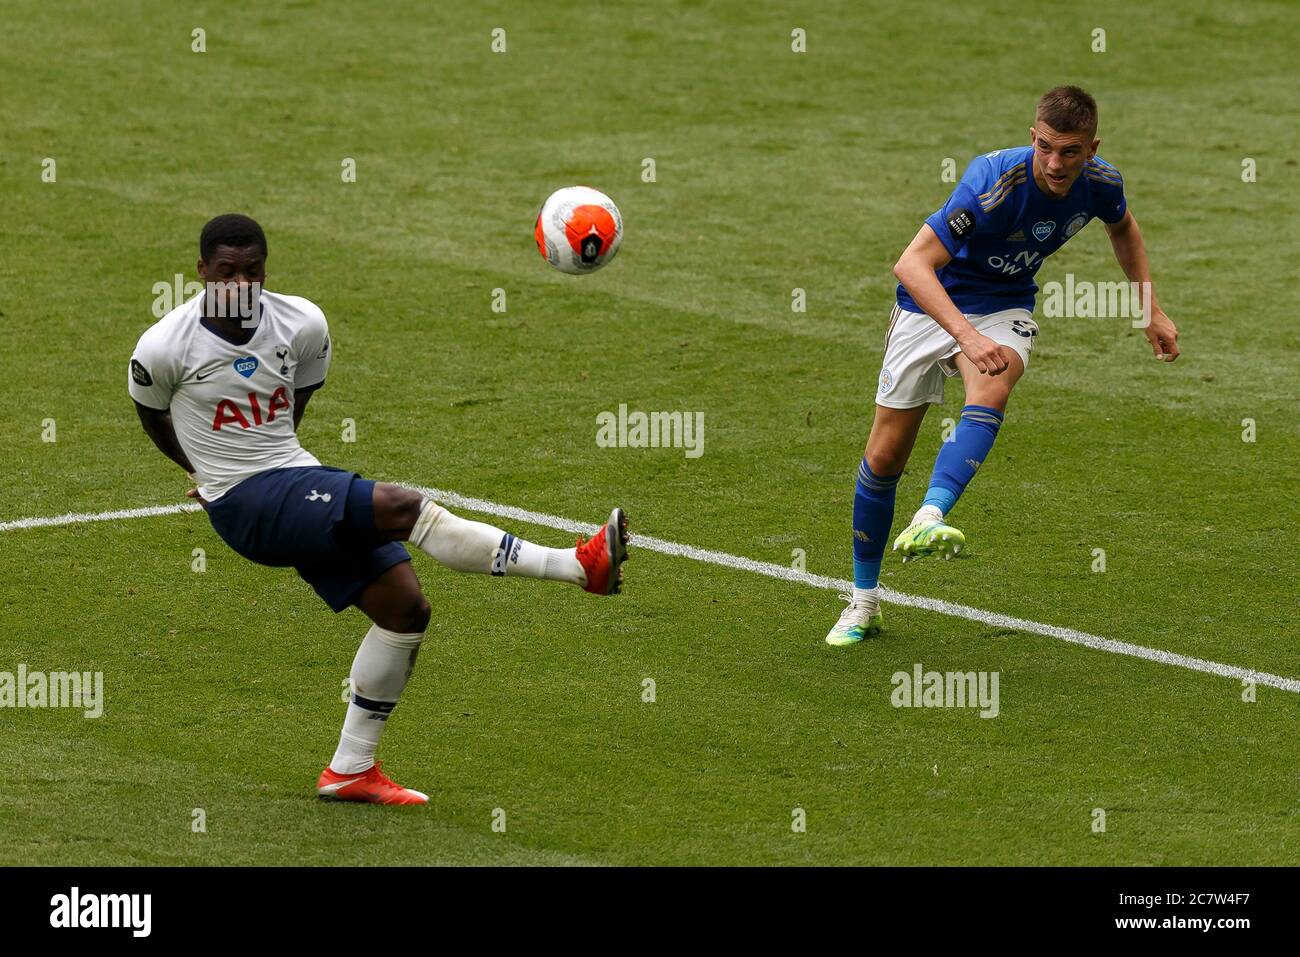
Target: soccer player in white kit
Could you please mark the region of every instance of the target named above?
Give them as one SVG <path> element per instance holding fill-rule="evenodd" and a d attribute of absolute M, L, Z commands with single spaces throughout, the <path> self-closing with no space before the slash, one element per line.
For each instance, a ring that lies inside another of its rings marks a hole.
<path fill-rule="evenodd" d="M 539 546 L 486 524 L 462 519 L 415 491 L 323 465 L 299 444 L 296 430 L 312 393 L 324 384 L 332 353 L 325 315 L 310 300 L 263 290 L 268 245 L 260 225 L 244 215 L 226 214 L 208 222 L 201 233 L 198 271 L 206 290 L 171 311 L 142 334 L 129 363 L 128 386 L 144 429 L 158 448 L 188 473 L 195 486 L 187 494 L 201 503 L 217 533 L 239 554 L 263 565 L 293 567 L 336 612 L 354 604 L 373 621 L 351 665 L 351 698 L 337 750 L 316 782 L 322 797 L 389 804 L 424 804 L 427 795 L 394 783 L 374 759 L 381 732 L 411 674 L 431 613 L 402 542 L 411 542 L 443 564 L 460 571 L 550 579 L 608 596 L 620 590 L 628 540 L 627 519 L 617 507 L 592 539 L 564 549 Z"/>

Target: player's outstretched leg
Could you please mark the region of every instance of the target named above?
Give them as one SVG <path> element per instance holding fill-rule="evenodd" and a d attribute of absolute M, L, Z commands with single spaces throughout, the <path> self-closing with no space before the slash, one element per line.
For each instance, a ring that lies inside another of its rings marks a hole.
<path fill-rule="evenodd" d="M 552 548 L 534 544 L 486 523 L 463 519 L 418 492 L 388 483 L 377 483 L 374 492 L 375 527 L 394 540 L 408 540 L 441 563 L 456 570 L 501 576 L 521 576 L 568 582 L 595 594 L 608 595 L 621 590 L 623 562 L 627 560 L 629 535 L 626 515 L 616 507 L 594 537 L 587 541 L 579 539 L 576 548 Z"/>
<path fill-rule="evenodd" d="M 965 356 L 959 355 L 956 362 L 966 387 L 966 402 L 955 429 L 937 455 L 926 496 L 911 522 L 895 539 L 893 549 L 903 553 L 903 562 L 932 554 L 949 560 L 960 552 L 966 543 L 965 535 L 945 519 L 990 452 L 1003 421 L 1010 391 L 1024 370 L 1023 360 L 1014 351 L 1003 345 L 1002 350 L 1008 362 L 1008 368 L 999 376 L 982 375 Z"/>
<path fill-rule="evenodd" d="M 825 638 L 828 644 L 839 646 L 854 644 L 881 630 L 883 621 L 880 605 L 879 575 L 885 545 L 893 518 L 896 487 L 926 412 L 926 405 L 907 409 L 878 407 L 869 440 L 858 470 L 853 507 L 853 544 L 854 586 L 852 594 L 840 596 L 849 603 Z"/>
<path fill-rule="evenodd" d="M 375 757 L 378 741 L 412 672 L 430 615 L 430 609 L 408 560 L 392 567 L 362 590 L 355 604 L 374 621 L 357 651 L 350 674 L 350 700 L 336 753 L 316 782 L 319 796 L 339 800 L 398 805 L 425 804 L 429 799 L 424 793 L 398 785 L 383 773 Z"/>

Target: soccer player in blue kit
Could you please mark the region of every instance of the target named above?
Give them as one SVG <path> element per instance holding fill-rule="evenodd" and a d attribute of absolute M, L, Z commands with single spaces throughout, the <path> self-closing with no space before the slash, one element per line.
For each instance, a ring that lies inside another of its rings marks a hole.
<path fill-rule="evenodd" d="M 946 521 L 949 513 L 987 456 L 1003 422 L 1010 392 L 1025 371 L 1038 328 L 1032 317 L 1037 289 L 1034 277 L 1041 264 L 1094 217 L 1104 222 L 1117 261 L 1130 281 L 1145 285 L 1146 336 L 1158 360 L 1173 361 L 1179 356 L 1178 331 L 1154 298 L 1145 247 L 1135 218 L 1128 209 L 1120 172 L 1097 156 L 1097 106 L 1092 96 L 1076 86 L 1059 86 L 1039 99 L 1029 146 L 999 150 L 974 158 L 944 206 L 929 217 L 894 266 L 898 297 L 889 326 L 872 427 L 857 477 L 853 510 L 854 592 L 825 641 L 836 646 L 853 644 L 881 629 L 879 576 L 884 547 L 893 522 L 895 491 L 930 403 L 942 401 L 944 378 L 961 374 L 966 400 L 954 433 L 939 451 L 922 506 L 893 543 L 905 560 L 930 555 L 954 556 L 966 542 L 963 533 Z"/>

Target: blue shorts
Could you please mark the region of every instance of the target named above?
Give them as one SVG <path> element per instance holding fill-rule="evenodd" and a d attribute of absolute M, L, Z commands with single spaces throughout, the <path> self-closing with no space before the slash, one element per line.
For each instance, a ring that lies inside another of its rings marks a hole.
<path fill-rule="evenodd" d="M 265 566 L 293 567 L 336 613 L 351 605 L 362 589 L 394 565 L 411 559 L 401 542 L 384 542 L 375 529 L 373 510 L 373 482 L 355 473 L 324 466 L 272 469 L 245 479 L 208 506 L 208 518 L 220 537 L 241 556 Z"/>

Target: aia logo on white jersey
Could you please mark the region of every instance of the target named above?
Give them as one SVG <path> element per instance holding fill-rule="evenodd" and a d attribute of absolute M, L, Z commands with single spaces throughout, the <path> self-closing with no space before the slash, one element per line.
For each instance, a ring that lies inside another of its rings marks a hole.
<path fill-rule="evenodd" d="M 222 398 L 217 404 L 211 431 L 218 432 L 225 426 L 239 425 L 243 430 L 274 422 L 277 412 L 291 410 L 291 405 L 284 386 L 277 388 L 271 396 L 265 419 L 258 395 L 254 392 L 247 393 L 247 416 L 236 400 Z"/>

